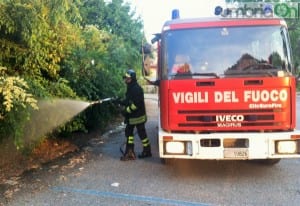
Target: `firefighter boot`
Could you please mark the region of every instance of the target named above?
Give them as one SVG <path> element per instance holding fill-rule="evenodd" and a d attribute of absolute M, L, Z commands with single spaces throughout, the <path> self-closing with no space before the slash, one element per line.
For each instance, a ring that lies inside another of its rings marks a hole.
<path fill-rule="evenodd" d="M 152 157 L 151 148 L 151 146 L 149 145 L 145 147 L 143 147 L 143 149 L 142 153 L 138 155 L 139 158 L 143 158 Z"/>
<path fill-rule="evenodd" d="M 135 160 L 136 158 L 134 151 L 134 144 L 127 144 L 126 147 L 124 155 L 121 157 L 120 158 L 121 161 Z"/>

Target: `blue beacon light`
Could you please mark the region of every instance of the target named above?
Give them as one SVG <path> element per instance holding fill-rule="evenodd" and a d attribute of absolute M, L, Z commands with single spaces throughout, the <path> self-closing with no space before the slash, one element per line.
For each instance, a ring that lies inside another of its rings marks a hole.
<path fill-rule="evenodd" d="M 215 13 L 214 11 L 215 15 L 219 16 L 217 15 L 220 15 L 222 13 L 223 9 L 221 6 L 217 6 L 216 8 L 215 6 Z"/>
<path fill-rule="evenodd" d="M 177 19 L 181 18 L 180 17 L 180 13 L 178 9 L 174 9 L 172 12 L 172 20 Z"/>

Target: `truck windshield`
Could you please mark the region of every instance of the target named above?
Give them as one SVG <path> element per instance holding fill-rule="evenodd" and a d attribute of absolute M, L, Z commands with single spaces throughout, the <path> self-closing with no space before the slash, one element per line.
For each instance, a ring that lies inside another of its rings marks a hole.
<path fill-rule="evenodd" d="M 163 54 L 162 63 L 162 79 L 171 79 L 178 75 L 189 76 L 199 76 L 224 77 L 234 75 L 239 75 L 244 76 L 249 75 L 262 76 L 271 75 L 277 76 L 279 70 L 288 75 L 291 71 L 291 59 L 290 48 L 288 43 L 287 32 L 285 28 L 280 26 L 254 26 L 252 27 L 221 27 L 193 29 L 175 30 L 165 32 L 162 38 L 162 50 Z"/>

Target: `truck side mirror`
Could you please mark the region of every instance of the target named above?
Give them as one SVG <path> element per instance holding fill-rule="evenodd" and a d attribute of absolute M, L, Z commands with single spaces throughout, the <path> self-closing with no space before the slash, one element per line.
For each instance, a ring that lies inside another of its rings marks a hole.
<path fill-rule="evenodd" d="M 150 72 L 151 61 L 150 57 L 152 52 L 152 46 L 149 44 L 147 43 L 141 46 L 143 47 L 141 48 L 142 52 L 142 64 L 143 62 L 142 69 L 142 73 L 144 76 L 148 76 Z"/>
<path fill-rule="evenodd" d="M 157 85 L 156 81 L 157 75 L 157 69 L 154 62 L 155 60 L 154 56 L 155 56 L 152 46 L 153 45 L 147 44 L 142 45 L 142 49 L 141 47 L 142 53 L 142 73 L 144 77 L 148 84 L 155 85 Z"/>
<path fill-rule="evenodd" d="M 294 68 L 296 69 L 294 69 L 296 80 L 296 86 L 297 88 L 300 84 L 300 74 L 299 63 L 296 63 Z"/>

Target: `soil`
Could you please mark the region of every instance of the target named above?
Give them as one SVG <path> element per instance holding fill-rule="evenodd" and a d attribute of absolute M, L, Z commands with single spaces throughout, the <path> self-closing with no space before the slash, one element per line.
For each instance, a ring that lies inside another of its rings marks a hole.
<path fill-rule="evenodd" d="M 50 167 L 73 167 L 78 163 L 85 161 L 88 156 L 86 151 L 91 143 L 97 141 L 101 141 L 103 135 L 105 135 L 105 131 L 96 130 L 88 133 L 74 133 L 71 137 L 63 139 L 48 138 L 42 142 L 29 154 L 25 154 L 20 152 L 14 147 L 13 143 L 0 144 L 0 206 L 2 206 L 5 201 L 9 200 L 18 189 L 19 180 L 25 175 L 38 169 L 46 166 Z M 105 130 L 110 132 L 120 125 L 120 120 L 118 119 L 113 123 Z M 7 199 L 2 202 L 1 199 Z"/>
<path fill-rule="evenodd" d="M 2 144 L 0 147 L 2 148 L 0 154 L 0 184 L 4 182 L 12 177 L 19 176 L 25 171 L 37 168 L 42 164 L 47 163 L 65 155 L 74 152 L 79 151 L 80 147 L 82 147 L 87 144 L 88 141 L 95 136 L 95 132 L 88 134 L 75 134 L 72 138 L 64 139 L 54 139 L 52 138 L 46 139 L 42 142 L 29 154 L 25 154 L 15 149 L 13 143 L 6 144 Z"/>

